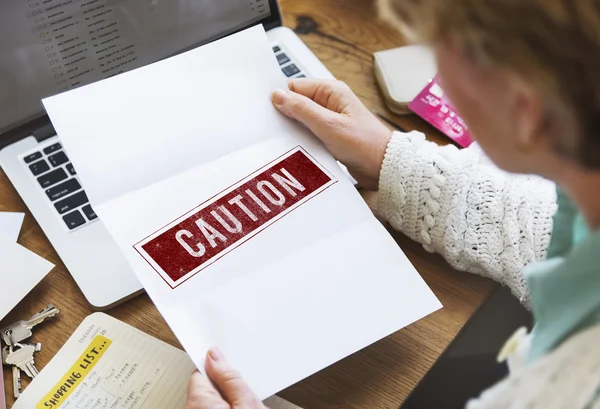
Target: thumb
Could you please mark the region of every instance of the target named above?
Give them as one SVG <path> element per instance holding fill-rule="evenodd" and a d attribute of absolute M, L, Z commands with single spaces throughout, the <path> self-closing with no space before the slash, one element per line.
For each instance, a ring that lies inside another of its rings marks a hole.
<path fill-rule="evenodd" d="M 202 408 L 218 409 L 229 408 L 229 406 L 222 398 L 220 394 L 210 382 L 210 381 L 197 371 L 195 371 L 190 378 L 189 382 L 186 408 L 191 409 L 204 409 Z"/>
<path fill-rule="evenodd" d="M 208 353 L 206 359 L 206 367 L 207 374 L 221 393 L 223 397 L 232 407 L 251 408 L 263 408 L 260 402 L 238 372 L 232 368 L 218 348 L 213 348 Z"/>
<path fill-rule="evenodd" d="M 336 113 L 320 105 L 306 96 L 291 91 L 278 89 L 272 93 L 272 100 L 275 107 L 287 116 L 300 122 L 306 126 L 318 137 L 322 139 L 322 135 L 328 135 L 327 128 L 330 128 L 332 123 L 335 122 Z"/>

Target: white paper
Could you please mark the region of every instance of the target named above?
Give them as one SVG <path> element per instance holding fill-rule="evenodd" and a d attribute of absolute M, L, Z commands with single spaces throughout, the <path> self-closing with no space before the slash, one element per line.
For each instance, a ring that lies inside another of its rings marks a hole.
<path fill-rule="evenodd" d="M 16 242 L 18 238 L 22 225 L 24 218 L 24 213 L 6 212 L 0 212 L 0 235 L 10 241 Z"/>
<path fill-rule="evenodd" d="M 0 320 L 4 318 L 47 274 L 54 266 L 54 265 L 41 257 L 12 241 L 0 236 Z"/>
<path fill-rule="evenodd" d="M 97 213 L 118 243 L 143 285 L 197 366 L 202 369 L 207 348 L 217 345 L 263 399 L 431 313 L 442 306 L 383 227 L 378 222 L 330 154 L 307 130 L 282 115 L 271 105 L 270 92 L 287 86 L 262 28 L 257 27 L 173 58 L 99 83 L 45 100 L 44 104 L 76 168 Z M 173 290 L 133 247 L 136 243 L 297 146 L 305 150 L 338 181 Z"/>

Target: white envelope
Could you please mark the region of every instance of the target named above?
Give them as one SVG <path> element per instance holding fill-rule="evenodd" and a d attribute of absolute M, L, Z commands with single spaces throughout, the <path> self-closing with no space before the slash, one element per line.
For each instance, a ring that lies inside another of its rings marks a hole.
<path fill-rule="evenodd" d="M 0 235 L 0 320 L 4 318 L 47 274 L 54 266 L 54 265 L 36 254 L 30 251 L 11 240 Z"/>
<path fill-rule="evenodd" d="M 0 212 L 0 236 L 12 241 L 16 242 L 18 238 L 22 225 L 24 218 L 24 213 L 8 212 Z"/>
<path fill-rule="evenodd" d="M 270 93 L 287 86 L 264 32 L 260 26 L 152 65 L 44 100 L 44 104 L 74 164 L 97 213 L 123 251 L 143 285 L 197 366 L 202 370 L 207 349 L 217 345 L 263 399 L 431 313 L 442 306 L 383 227 L 377 221 L 331 155 L 306 129 L 281 115 L 271 104 Z M 290 203 L 305 194 L 304 199 L 280 212 L 275 205 L 260 197 L 278 216 L 255 229 L 250 216 L 237 212 L 244 224 L 234 234 L 210 220 L 226 238 L 202 236 L 198 214 L 238 190 L 257 216 L 262 208 L 246 191 L 259 192 L 258 184 L 242 188 L 278 172 L 286 177 L 281 160 L 291 156 L 307 161 L 306 174 L 290 167 L 289 191 L 269 178 Z M 183 244 L 172 246 L 179 221 L 192 226 L 182 239 L 198 262 L 193 271 L 184 265 Z M 313 191 L 290 183 L 295 176 L 310 184 L 312 171 L 328 181 Z M 183 276 L 175 280 L 167 269 L 179 266 Z M 168 241 L 169 250 L 159 250 L 160 242 L 153 242 L 155 236 Z M 279 166 L 261 176 L 269 166 Z M 143 248 L 145 242 L 157 245 Z"/>

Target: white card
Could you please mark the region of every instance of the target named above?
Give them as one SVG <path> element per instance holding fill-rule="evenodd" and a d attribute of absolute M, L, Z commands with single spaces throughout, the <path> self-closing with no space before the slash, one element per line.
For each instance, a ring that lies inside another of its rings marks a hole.
<path fill-rule="evenodd" d="M 280 114 L 271 104 L 271 91 L 287 86 L 261 25 L 170 59 L 107 80 L 44 100 L 45 106 L 73 162 L 94 207 L 157 306 L 197 366 L 202 370 L 207 349 L 217 345 L 263 399 L 429 314 L 442 306 L 389 235 L 375 218 L 333 158 L 308 130 Z"/>
<path fill-rule="evenodd" d="M 2 293 L 0 297 L 0 320 L 4 318 L 47 274 L 54 266 L 54 265 L 41 257 L 12 241 L 0 236 L 0 288 Z"/>
<path fill-rule="evenodd" d="M 24 213 L 6 212 L 0 212 L 0 236 L 1 236 L 11 241 L 17 242 L 18 238 L 22 225 L 24 218 Z"/>

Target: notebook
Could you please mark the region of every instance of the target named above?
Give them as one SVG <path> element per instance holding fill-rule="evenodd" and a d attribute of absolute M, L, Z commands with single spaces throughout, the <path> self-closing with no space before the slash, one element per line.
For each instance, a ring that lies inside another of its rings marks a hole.
<path fill-rule="evenodd" d="M 167 344 L 103 313 L 96 313 L 87 317 L 55 357 L 26 389 L 13 407 L 15 409 L 41 409 L 112 408 L 181 409 L 185 407 L 188 380 L 195 367 L 185 352 Z"/>
<path fill-rule="evenodd" d="M 92 408 L 131 409 L 135 408 L 154 409 L 184 409 L 186 402 L 188 382 L 195 366 L 186 353 L 103 313 L 95 313 L 86 318 L 53 359 L 27 388 L 12 409 L 69 409 Z M 277 396 L 273 396 L 264 401 L 272 409 L 302 409 Z M 5 409 L 2 391 L 4 382 L 0 382 L 0 409 Z"/>

